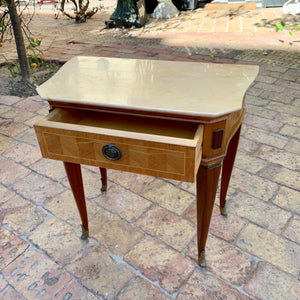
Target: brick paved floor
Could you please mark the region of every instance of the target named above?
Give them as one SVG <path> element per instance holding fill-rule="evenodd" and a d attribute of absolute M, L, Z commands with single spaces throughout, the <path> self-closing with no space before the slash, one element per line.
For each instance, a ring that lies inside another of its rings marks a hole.
<path fill-rule="evenodd" d="M 6 299 L 196 299 L 298 299 L 300 291 L 300 192 L 300 129 L 300 76 L 299 55 L 292 46 L 284 51 L 262 50 L 265 40 L 250 50 L 243 49 L 248 45 L 234 49 L 214 46 L 209 41 L 203 48 L 196 40 L 194 34 L 173 32 L 167 43 L 158 38 L 148 38 L 137 31 L 103 30 L 99 34 L 94 25 L 107 16 L 98 17 L 78 26 L 65 19 L 54 20 L 40 13 L 34 23 L 34 33 L 48 26 L 46 41 L 51 45 L 46 54 L 49 58 L 64 61 L 75 55 L 95 55 L 119 57 L 161 59 L 221 63 L 260 64 L 259 76 L 247 92 L 246 99 L 247 112 L 228 196 L 228 218 L 219 215 L 216 201 L 207 244 L 207 270 L 199 268 L 196 263 L 195 218 L 195 185 L 109 170 L 109 187 L 107 193 L 100 192 L 100 177 L 97 168 L 83 166 L 83 172 L 91 230 L 89 242 L 80 240 L 80 221 L 61 162 L 42 159 L 32 125 L 48 112 L 47 104 L 38 97 L 21 98 L 0 95 L 0 299 Z M 220 33 L 207 34 L 206 42 L 218 37 L 220 46 L 226 39 Z M 243 31 L 242 42 L 252 36 Z M 65 30 L 58 28 L 57 21 Z"/>

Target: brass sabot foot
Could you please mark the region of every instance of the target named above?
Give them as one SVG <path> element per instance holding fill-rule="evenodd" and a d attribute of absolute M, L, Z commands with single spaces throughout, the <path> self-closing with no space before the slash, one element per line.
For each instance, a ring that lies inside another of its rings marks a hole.
<path fill-rule="evenodd" d="M 102 185 L 101 190 L 101 192 L 106 192 L 107 190 L 107 184 L 105 184 L 103 183 L 103 179 L 101 178 Z"/>
<path fill-rule="evenodd" d="M 220 211 L 221 215 L 225 216 L 226 218 L 227 214 L 226 206 L 223 207 L 220 207 Z"/>
<path fill-rule="evenodd" d="M 87 240 L 89 236 L 89 230 L 86 230 L 83 225 L 81 225 L 82 231 L 81 239 L 83 240 Z"/>
<path fill-rule="evenodd" d="M 198 265 L 203 268 L 207 267 L 206 266 L 205 252 L 204 250 L 202 251 L 201 252 L 198 257 Z"/>

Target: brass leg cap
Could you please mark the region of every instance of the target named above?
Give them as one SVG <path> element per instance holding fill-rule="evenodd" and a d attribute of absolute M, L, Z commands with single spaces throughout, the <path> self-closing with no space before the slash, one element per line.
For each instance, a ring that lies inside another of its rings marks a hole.
<path fill-rule="evenodd" d="M 89 231 L 85 229 L 83 225 L 81 225 L 82 231 L 81 239 L 83 240 L 87 240 L 89 236 Z"/>
<path fill-rule="evenodd" d="M 107 185 L 102 185 L 101 190 L 101 192 L 106 192 L 107 190 Z"/>
<path fill-rule="evenodd" d="M 203 268 L 207 267 L 206 266 L 205 252 L 204 250 L 202 251 L 201 252 L 198 257 L 198 265 Z"/>
<path fill-rule="evenodd" d="M 220 211 L 221 215 L 226 216 L 227 216 L 227 213 L 226 206 L 222 207 L 220 207 Z"/>

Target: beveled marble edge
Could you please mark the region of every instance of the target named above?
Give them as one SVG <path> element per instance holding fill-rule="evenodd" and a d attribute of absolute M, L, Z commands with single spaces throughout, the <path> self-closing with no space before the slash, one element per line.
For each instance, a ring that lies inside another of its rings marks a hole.
<path fill-rule="evenodd" d="M 112 110 L 119 109 L 130 112 L 131 111 L 138 112 L 136 111 L 145 112 L 150 112 L 157 113 L 160 115 L 178 115 L 196 117 L 203 117 L 214 118 L 220 116 L 229 114 L 233 112 L 241 110 L 242 107 L 237 107 L 236 109 L 226 110 L 222 111 L 222 113 L 199 113 L 192 111 L 170 110 L 158 109 L 146 107 L 141 107 L 124 105 L 102 104 L 100 103 L 96 105 L 101 111 L 101 107 L 106 110 L 111 108 Z M 65 100 L 43 97 L 40 99 L 50 102 L 64 103 L 63 107 L 66 107 L 66 104 L 70 104 L 70 106 L 74 103 L 74 107 L 87 108 L 95 107 L 95 103 L 86 101 L 79 101 Z"/>

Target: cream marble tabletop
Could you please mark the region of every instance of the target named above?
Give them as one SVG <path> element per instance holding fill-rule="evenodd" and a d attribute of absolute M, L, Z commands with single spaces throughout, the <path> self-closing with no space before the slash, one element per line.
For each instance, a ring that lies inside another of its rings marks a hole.
<path fill-rule="evenodd" d="M 243 98 L 246 91 L 257 75 L 259 70 L 258 66 L 208 63 L 188 62 L 130 59 L 119 58 L 93 57 L 78 56 L 73 58 L 64 65 L 53 77 L 37 88 L 38 93 L 43 99 L 51 101 L 83 104 L 90 105 L 98 105 L 104 107 L 113 107 L 167 113 L 179 113 L 185 115 L 216 117 L 239 110 L 243 107 Z"/>

